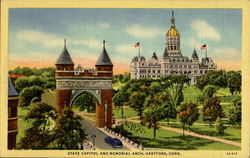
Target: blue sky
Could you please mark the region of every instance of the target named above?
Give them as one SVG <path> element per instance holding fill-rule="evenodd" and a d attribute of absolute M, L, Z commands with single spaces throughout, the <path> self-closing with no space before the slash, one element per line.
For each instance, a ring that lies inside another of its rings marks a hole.
<path fill-rule="evenodd" d="M 107 50 L 111 59 L 116 67 L 116 73 L 121 73 L 125 71 L 129 71 L 129 64 L 133 56 L 137 55 L 138 49 L 133 47 L 134 42 L 141 42 L 141 54 L 147 58 L 151 57 L 154 51 L 158 56 L 162 56 L 165 46 L 165 35 L 170 26 L 171 11 L 174 10 L 176 22 L 176 27 L 179 31 L 181 36 L 181 48 L 183 55 L 190 57 L 195 46 L 200 57 L 204 57 L 204 52 L 199 50 L 200 45 L 204 44 L 208 44 L 208 56 L 211 56 L 216 61 L 219 68 L 228 69 L 240 69 L 241 49 L 242 17 L 241 9 L 142 9 L 93 9 L 50 9 L 44 8 L 38 9 L 16 8 L 9 11 L 9 64 L 10 68 L 26 65 L 36 67 L 54 66 L 53 65 L 63 48 L 63 39 L 67 38 L 67 47 L 76 65 L 80 64 L 84 67 L 93 67 L 102 49 L 102 40 L 106 40 Z"/>

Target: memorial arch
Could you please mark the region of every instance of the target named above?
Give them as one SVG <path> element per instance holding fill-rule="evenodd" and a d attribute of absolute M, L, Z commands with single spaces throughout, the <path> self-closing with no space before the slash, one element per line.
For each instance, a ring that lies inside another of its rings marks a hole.
<path fill-rule="evenodd" d="M 56 80 L 56 109 L 57 113 L 61 113 L 62 109 L 66 106 L 71 107 L 74 100 L 80 95 L 85 92 L 86 92 L 93 96 L 97 100 L 96 109 L 96 127 L 112 127 L 112 83 L 113 69 L 113 65 L 109 57 L 105 47 L 105 41 L 103 41 L 103 49 L 98 60 L 95 65 L 95 69 L 86 69 L 79 65 L 74 69 L 74 64 L 66 47 L 66 39 L 65 41 L 63 50 L 60 55 L 56 62 L 56 70 L 55 74 Z"/>

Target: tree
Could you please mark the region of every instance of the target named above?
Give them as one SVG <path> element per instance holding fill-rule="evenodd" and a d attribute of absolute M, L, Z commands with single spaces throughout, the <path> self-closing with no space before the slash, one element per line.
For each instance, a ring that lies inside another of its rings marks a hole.
<path fill-rule="evenodd" d="M 22 74 L 28 76 L 34 75 L 34 71 L 31 69 L 27 67 L 21 67 L 23 68 L 18 67 L 13 70 L 10 70 L 9 73 L 12 74 Z"/>
<path fill-rule="evenodd" d="M 220 102 L 219 98 L 215 96 L 215 97 L 208 98 L 204 100 L 204 104 L 202 110 L 203 116 L 203 120 L 205 121 L 209 121 L 210 127 L 212 124 L 212 122 L 216 121 L 216 120 L 219 116 L 221 119 L 224 115 L 222 107 L 220 104 Z"/>
<path fill-rule="evenodd" d="M 14 84 L 16 89 L 18 92 L 19 94 L 22 90 L 23 89 L 26 87 L 29 87 L 30 85 L 29 77 L 23 77 L 16 79 L 14 83 L 16 84 Z"/>
<path fill-rule="evenodd" d="M 226 128 L 223 123 L 220 117 L 218 117 L 215 123 L 215 127 L 218 135 L 224 135 L 224 132 Z"/>
<path fill-rule="evenodd" d="M 206 85 L 202 91 L 203 93 L 200 99 L 200 100 L 202 103 L 205 99 L 213 97 L 213 96 L 216 92 L 218 89 L 218 87 L 213 85 L 207 85 L 207 87 Z"/>
<path fill-rule="evenodd" d="M 52 67 L 47 68 L 35 69 L 37 68 L 31 69 L 26 67 L 22 68 L 18 67 L 16 69 L 12 70 L 9 71 L 9 74 L 14 74 L 14 73 L 27 75 L 25 77 L 17 78 L 14 83 L 15 83 L 15 87 L 19 93 L 20 93 L 23 88 L 32 86 L 36 85 L 46 89 L 55 89 L 56 85 L 55 80 L 55 68 L 50 68 Z"/>
<path fill-rule="evenodd" d="M 159 127 L 158 122 L 164 118 L 164 112 L 163 114 L 164 108 L 161 106 L 157 105 L 156 100 L 160 99 L 159 98 L 159 96 L 155 96 L 152 98 L 146 98 L 146 104 L 148 104 L 148 101 L 150 105 L 145 108 L 143 112 L 143 117 L 142 124 L 147 124 L 148 129 L 149 128 L 153 128 L 153 137 L 155 140 L 156 136 L 156 131 Z M 151 101 L 150 101 L 151 99 L 155 99 Z"/>
<path fill-rule="evenodd" d="M 41 96 L 43 92 L 43 89 L 41 87 L 35 86 L 31 86 L 33 87 L 27 87 L 25 88 L 21 91 L 18 105 L 22 107 L 30 105 L 31 101 L 34 97 L 37 97 L 38 98 L 37 101 L 41 101 Z"/>
<path fill-rule="evenodd" d="M 209 84 L 209 79 L 208 74 L 207 76 L 206 74 L 198 78 L 195 85 L 197 86 L 195 87 L 197 87 L 201 90 L 203 90 L 204 87 Z"/>
<path fill-rule="evenodd" d="M 141 120 L 142 116 L 143 106 L 146 96 L 148 96 L 149 92 L 149 87 L 152 86 L 150 85 L 155 83 L 158 81 L 152 82 L 154 80 L 150 79 L 135 79 L 137 80 L 133 80 L 129 81 L 126 85 L 127 85 L 126 91 L 128 96 L 127 106 L 128 105 L 132 108 L 134 108 L 138 112 Z M 159 88 L 158 91 L 160 90 Z"/>
<path fill-rule="evenodd" d="M 227 85 L 227 76 L 225 71 L 224 70 L 214 71 L 211 70 L 211 71 L 206 72 L 206 74 L 202 76 L 197 79 L 196 85 L 201 91 L 205 86 L 209 85 L 212 85 L 220 87 L 226 87 Z"/>
<path fill-rule="evenodd" d="M 166 117 L 164 113 L 165 108 L 162 101 L 162 99 L 163 101 L 165 96 L 159 90 L 157 93 L 157 89 L 158 91 L 160 86 L 161 86 L 159 82 L 152 82 L 151 86 L 150 87 L 150 93 L 148 97 L 146 97 L 144 104 L 145 109 L 143 111 L 142 124 L 147 125 L 148 128 L 153 128 L 153 136 L 154 140 L 156 137 L 156 131 L 159 127 L 158 122 Z"/>
<path fill-rule="evenodd" d="M 158 92 L 160 88 L 162 91 L 163 96 L 162 103 L 161 103 L 165 108 L 164 112 L 167 119 L 168 125 L 169 123 L 169 119 L 171 118 L 175 119 L 177 114 L 177 109 L 176 111 L 177 106 L 179 106 L 184 99 L 183 92 L 182 93 L 185 84 L 189 84 L 190 79 L 188 76 L 184 75 L 170 75 L 166 77 L 160 79 L 160 87 L 158 90 Z"/>
<path fill-rule="evenodd" d="M 44 79 L 40 76 L 26 76 L 28 77 L 24 77 L 18 78 L 15 82 L 15 87 L 19 93 L 20 92 L 24 89 L 24 88 L 34 86 L 38 86 L 42 88 L 43 88 L 45 83 L 45 79 Z"/>
<path fill-rule="evenodd" d="M 241 104 L 241 97 L 238 97 L 233 100 L 233 104 L 229 111 L 229 113 L 228 120 L 230 124 L 241 124 L 241 118 L 242 120 L 241 115 L 242 115 Z"/>
<path fill-rule="evenodd" d="M 34 106 L 29 112 L 25 118 L 25 120 L 31 123 L 31 127 L 25 131 L 24 136 L 20 141 L 18 144 L 18 148 L 23 149 L 46 149 L 48 146 L 53 140 L 53 134 L 52 129 L 53 121 L 56 117 L 55 112 L 53 107 L 47 104 L 41 102 L 37 102 Z"/>
<path fill-rule="evenodd" d="M 182 91 L 185 84 L 189 84 L 190 78 L 186 75 L 177 75 L 173 74 L 160 79 L 161 85 L 161 90 L 162 88 L 168 98 L 168 104 L 173 107 L 175 108 L 184 100 L 183 96 L 183 92 Z"/>
<path fill-rule="evenodd" d="M 59 149 L 78 149 L 78 144 L 83 142 L 83 141 L 87 140 L 87 134 L 85 134 L 85 130 L 83 129 L 81 124 L 80 122 L 82 119 L 78 116 L 76 116 L 72 110 L 68 108 L 65 108 L 59 116 L 57 120 L 56 121 L 56 125 L 54 129 L 55 131 L 54 139 L 57 144 Z"/>
<path fill-rule="evenodd" d="M 118 91 L 114 96 L 112 100 L 113 100 L 114 105 L 120 108 L 121 110 L 122 118 L 124 118 L 124 112 L 123 107 L 128 101 L 127 85 L 124 86 L 119 90 Z"/>
<path fill-rule="evenodd" d="M 189 130 L 190 128 L 193 124 L 194 122 L 198 120 L 199 116 L 199 110 L 197 105 L 190 102 L 191 103 L 187 103 L 183 104 L 178 114 L 178 115 L 180 119 L 181 124 L 182 122 L 183 134 L 184 137 L 184 133 L 186 125 L 188 125 Z"/>
<path fill-rule="evenodd" d="M 239 92 L 240 94 L 241 90 L 241 74 L 239 73 L 235 73 L 231 75 L 228 79 L 227 83 L 229 88 L 232 95 L 235 93 L 233 92 Z"/>
<path fill-rule="evenodd" d="M 209 84 L 212 85 L 220 87 L 227 87 L 227 85 L 226 72 L 223 70 L 219 70 L 217 71 L 210 71 L 208 75 L 209 75 Z"/>
<path fill-rule="evenodd" d="M 134 108 L 137 112 L 138 110 L 138 114 L 141 121 L 142 117 L 143 105 L 146 97 L 146 93 L 142 91 L 135 91 L 133 92 L 132 93 L 129 98 L 129 103 L 127 104 L 129 104 L 131 108 Z"/>
<path fill-rule="evenodd" d="M 120 81 L 123 83 L 125 83 L 129 81 L 131 77 L 130 78 L 130 73 L 124 73 L 122 79 Z"/>
<path fill-rule="evenodd" d="M 92 96 L 87 93 L 84 93 L 82 94 L 78 97 L 76 99 L 73 103 L 73 107 L 76 107 L 81 111 L 87 110 L 87 112 L 94 112 L 95 110 L 96 100 L 92 97 L 94 96 Z"/>

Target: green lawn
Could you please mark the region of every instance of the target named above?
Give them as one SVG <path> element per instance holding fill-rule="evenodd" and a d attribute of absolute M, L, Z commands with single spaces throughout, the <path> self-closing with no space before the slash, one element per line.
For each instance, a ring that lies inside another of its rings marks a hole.
<path fill-rule="evenodd" d="M 194 86 L 187 86 L 189 87 L 185 87 L 183 90 L 184 98 L 184 102 L 190 102 L 190 101 L 194 103 L 197 103 L 198 102 L 198 98 L 202 93 L 202 91 L 196 87 Z"/>
<path fill-rule="evenodd" d="M 24 135 L 25 130 L 29 128 L 31 124 L 31 122 L 28 122 L 24 120 L 25 115 L 26 116 L 30 109 L 32 109 L 32 104 L 31 106 L 25 107 L 18 107 L 18 118 L 19 116 L 18 123 L 18 129 L 17 142 L 21 141 L 20 140 Z M 55 104 L 55 91 L 53 91 L 45 90 L 45 92 L 42 96 L 42 101 L 50 105 L 54 106 Z"/>
<path fill-rule="evenodd" d="M 153 129 L 149 129 L 143 126 L 142 127 L 145 132 L 143 135 L 142 143 L 143 141 L 143 146 L 147 148 L 162 148 L 166 149 L 183 150 L 240 150 L 240 147 L 235 146 L 213 141 L 211 140 L 204 139 L 191 136 L 187 136 L 187 135 L 183 137 L 182 134 L 174 132 L 168 131 L 162 129 L 158 129 L 156 134 L 156 138 L 154 141 L 153 136 Z M 140 142 L 140 137 L 141 133 L 135 133 L 125 126 L 125 130 L 132 133 L 132 136 L 130 136 L 130 139 L 138 143 Z"/>
<path fill-rule="evenodd" d="M 223 136 L 218 136 L 214 127 L 209 127 L 209 125 L 193 124 L 195 125 L 191 126 L 191 130 L 190 131 L 198 133 L 204 135 L 213 136 L 211 137 L 216 137 L 233 141 L 241 143 L 241 128 L 239 127 L 231 126 L 227 126 L 227 129 L 225 131 L 225 135 Z M 171 124 L 167 125 L 167 123 L 160 123 L 160 125 L 164 126 L 168 126 L 182 129 L 182 127 L 180 123 Z"/>
<path fill-rule="evenodd" d="M 85 115 L 90 118 L 94 120 L 96 119 L 96 117 L 95 113 L 86 113 Z"/>
<path fill-rule="evenodd" d="M 231 96 L 231 94 L 229 88 L 219 88 L 216 93 L 216 96 Z"/>
<path fill-rule="evenodd" d="M 143 139 L 143 146 L 150 148 L 163 148 L 181 150 L 238 150 L 241 148 L 235 146 L 229 145 L 222 143 L 204 139 L 188 136 L 183 137 L 181 134 L 160 129 L 157 130 L 157 136 L 155 141 L 153 138 L 153 129 L 149 129 L 144 127 L 146 132 Z M 238 95 L 232 96 L 230 93 L 228 88 L 220 88 L 215 95 L 220 97 L 221 103 L 222 106 L 226 115 L 228 115 L 228 110 L 232 104 L 232 100 Z M 200 111 L 200 116 L 196 123 L 201 123 L 204 125 L 198 124 L 194 124 L 191 128 L 191 130 L 197 133 L 213 136 L 217 137 L 214 132 L 214 128 L 210 128 L 209 126 L 205 125 L 202 119 L 201 108 L 202 110 L 202 104 L 198 104 Z M 183 92 L 184 96 L 184 102 L 189 102 L 198 103 L 198 97 L 203 93 L 199 89 L 194 86 L 189 86 L 184 88 Z M 226 135 L 221 137 L 221 138 L 237 142 L 241 142 L 241 127 L 233 127 L 231 126 L 226 129 Z M 53 106 L 55 105 L 55 91 L 45 91 L 42 97 L 42 101 Z M 124 117 L 128 118 L 129 117 L 133 117 L 139 115 L 136 111 L 132 109 L 124 108 Z M 19 127 L 23 126 L 21 130 L 19 128 L 18 141 L 23 134 L 23 132 L 27 127 L 26 123 L 21 119 L 19 119 Z M 115 118 L 121 118 L 121 109 L 117 108 L 113 108 L 113 114 Z M 178 125 L 179 120 L 178 119 L 170 119 L 171 126 L 181 128 L 179 124 Z M 139 134 L 133 132 L 131 139 L 138 142 L 140 141 Z M 117 83 L 113 85 L 113 89 L 119 89 L 122 85 L 121 83 Z M 95 120 L 95 115 L 90 113 L 85 115 Z M 25 110 L 27 114 L 28 109 L 21 109 L 19 115 L 22 113 L 24 116 Z M 164 123 L 160 125 L 167 125 Z M 129 129 L 124 128 L 129 131 Z"/>
<path fill-rule="evenodd" d="M 29 107 L 18 107 L 18 118 L 19 116 L 18 123 L 18 129 L 17 142 L 17 144 L 24 135 L 25 130 L 29 128 L 31 123 L 30 123 L 26 121 L 24 121 L 24 117 L 26 116 L 28 112 L 31 108 Z"/>
<path fill-rule="evenodd" d="M 136 111 L 132 109 L 124 108 L 123 112 L 124 110 L 124 118 L 133 117 L 138 115 L 137 111 Z M 113 108 L 112 112 L 113 112 L 115 118 L 122 118 L 121 109 L 119 108 Z"/>

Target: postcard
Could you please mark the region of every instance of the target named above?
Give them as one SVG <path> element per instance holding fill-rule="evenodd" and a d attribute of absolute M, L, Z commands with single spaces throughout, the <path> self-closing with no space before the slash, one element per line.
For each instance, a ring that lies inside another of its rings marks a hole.
<path fill-rule="evenodd" d="M 249 26 L 249 1 L 186 1 L 118 1 L 110 0 L 106 1 L 96 0 L 92 1 L 70 0 L 61 1 L 49 0 L 42 1 L 16 0 L 9 1 L 3 0 L 1 4 L 1 108 L 1 144 L 0 157 L 7 157 L 168 157 L 172 158 L 193 157 L 241 157 L 249 157 L 249 100 L 250 87 L 248 82 L 250 57 L 249 52 L 250 33 Z"/>

